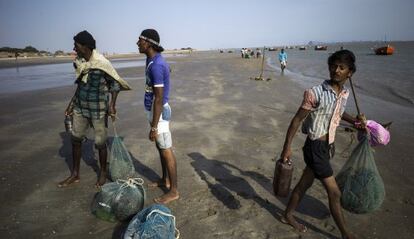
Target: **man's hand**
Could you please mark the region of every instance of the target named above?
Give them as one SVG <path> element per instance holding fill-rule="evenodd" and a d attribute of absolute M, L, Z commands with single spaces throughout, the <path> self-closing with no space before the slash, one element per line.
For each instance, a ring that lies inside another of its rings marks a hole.
<path fill-rule="evenodd" d="M 354 124 L 355 127 L 360 130 L 365 130 L 366 128 L 367 122 L 366 118 L 364 114 L 358 114 L 356 118 L 357 120 Z"/>
<path fill-rule="evenodd" d="M 151 127 L 151 129 L 149 133 L 149 137 L 150 141 L 155 141 L 158 133 L 157 130 L 157 128 L 155 128 Z"/>
<path fill-rule="evenodd" d="M 290 157 L 292 153 L 290 147 L 286 149 L 283 149 L 283 150 L 280 157 L 281 157 L 281 158 L 283 162 L 283 163 L 287 163 L 288 162 Z"/>
<path fill-rule="evenodd" d="M 65 116 L 68 116 L 73 115 L 73 107 L 71 103 L 66 109 L 65 112 Z"/>
<path fill-rule="evenodd" d="M 116 110 L 115 106 L 111 105 L 109 108 L 109 109 L 108 113 L 111 118 L 114 123 L 116 119 Z"/>

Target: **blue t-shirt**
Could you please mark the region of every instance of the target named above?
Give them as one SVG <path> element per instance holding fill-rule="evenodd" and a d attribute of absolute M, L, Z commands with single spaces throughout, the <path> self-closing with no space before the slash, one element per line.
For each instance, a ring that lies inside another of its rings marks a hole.
<path fill-rule="evenodd" d="M 152 58 L 147 58 L 146 65 L 146 77 L 145 96 L 144 103 L 146 111 L 151 111 L 154 97 L 153 87 L 163 87 L 163 105 L 168 103 L 170 86 L 169 67 L 163 57 L 158 53 Z"/>
<path fill-rule="evenodd" d="M 279 60 L 280 62 L 285 61 L 287 61 L 287 53 L 285 52 L 282 53 L 281 51 L 279 54 Z"/>

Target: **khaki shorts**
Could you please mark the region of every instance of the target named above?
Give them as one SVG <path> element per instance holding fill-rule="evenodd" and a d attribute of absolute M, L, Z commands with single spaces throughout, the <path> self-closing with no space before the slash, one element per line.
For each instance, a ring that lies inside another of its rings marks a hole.
<path fill-rule="evenodd" d="M 95 145 L 97 149 L 106 147 L 107 133 L 107 117 L 105 116 L 99 119 L 90 119 L 83 116 L 80 112 L 74 111 L 73 116 L 73 124 L 72 139 L 77 142 L 81 142 L 88 132 L 88 131 L 91 126 L 94 130 L 95 136 Z"/>

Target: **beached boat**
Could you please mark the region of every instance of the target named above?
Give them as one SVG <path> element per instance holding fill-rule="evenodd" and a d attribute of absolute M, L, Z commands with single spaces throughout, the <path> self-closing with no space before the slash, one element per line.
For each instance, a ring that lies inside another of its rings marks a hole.
<path fill-rule="evenodd" d="M 385 46 L 374 49 L 375 50 L 375 54 L 378 55 L 392 55 L 394 51 L 394 47 L 388 44 L 389 45 Z"/>
<path fill-rule="evenodd" d="M 327 46 L 316 45 L 314 49 L 317 50 L 322 51 L 323 50 L 327 50 Z"/>

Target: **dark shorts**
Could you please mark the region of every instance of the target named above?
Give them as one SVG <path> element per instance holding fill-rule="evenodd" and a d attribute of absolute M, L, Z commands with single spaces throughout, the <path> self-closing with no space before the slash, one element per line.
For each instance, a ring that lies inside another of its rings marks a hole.
<path fill-rule="evenodd" d="M 335 149 L 334 144 L 329 144 L 328 141 L 316 140 L 312 140 L 307 137 L 305 144 L 303 148 L 304 159 L 306 164 L 315 174 L 315 178 L 320 179 L 326 178 L 332 176 L 333 176 L 333 171 L 329 161 L 334 155 Z"/>

